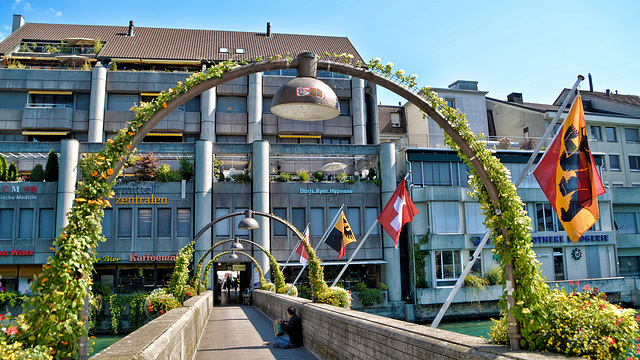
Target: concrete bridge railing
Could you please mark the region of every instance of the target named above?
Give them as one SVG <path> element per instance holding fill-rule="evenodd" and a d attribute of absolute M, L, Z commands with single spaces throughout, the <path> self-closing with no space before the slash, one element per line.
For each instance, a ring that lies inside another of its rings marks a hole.
<path fill-rule="evenodd" d="M 508 347 L 489 344 L 484 339 L 455 333 L 426 326 L 328 305 L 313 303 L 307 300 L 260 290 L 255 290 L 254 295 L 254 306 L 271 319 L 286 318 L 286 309 L 290 306 L 295 306 L 303 324 L 304 347 L 321 359 L 445 359 L 457 360 L 462 359 L 566 359 L 564 355 L 523 351 L 511 351 Z"/>
<path fill-rule="evenodd" d="M 184 306 L 172 310 L 157 318 L 90 358 L 94 360 L 107 359 L 111 360 L 148 359 L 194 359 L 197 348 L 213 306 L 213 295 L 211 291 L 207 291 L 185 301 Z"/>

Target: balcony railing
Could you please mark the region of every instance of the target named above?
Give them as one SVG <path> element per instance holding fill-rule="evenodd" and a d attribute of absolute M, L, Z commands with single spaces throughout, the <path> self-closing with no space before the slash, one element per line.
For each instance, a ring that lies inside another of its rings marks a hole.
<path fill-rule="evenodd" d="M 531 137 L 490 137 L 486 139 L 486 148 L 496 150 L 534 150 L 541 138 Z M 418 147 L 431 148 L 448 148 L 444 140 L 444 135 L 438 134 L 412 133 L 408 133 L 403 135 L 399 142 L 399 146 L 402 148 L 414 148 Z M 543 149 L 547 148 L 553 140 L 553 138 L 548 138 L 545 142 Z"/>

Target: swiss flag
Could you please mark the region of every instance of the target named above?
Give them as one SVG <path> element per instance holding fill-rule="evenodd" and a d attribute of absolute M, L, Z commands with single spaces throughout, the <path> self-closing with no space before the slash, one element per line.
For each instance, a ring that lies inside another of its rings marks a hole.
<path fill-rule="evenodd" d="M 309 256 L 308 255 L 305 248 L 303 243 L 301 242 L 300 242 L 297 247 L 295 251 L 300 255 L 300 260 L 299 260 L 301 264 L 306 265 Z M 307 242 L 308 243 L 310 244 L 309 230 L 308 226 L 303 234 L 303 235 Z"/>
<path fill-rule="evenodd" d="M 394 239 L 396 250 L 398 247 L 398 241 L 403 225 L 412 221 L 414 216 L 419 213 L 409 196 L 405 186 L 405 181 L 403 179 L 380 214 L 377 218 L 390 237 Z"/>

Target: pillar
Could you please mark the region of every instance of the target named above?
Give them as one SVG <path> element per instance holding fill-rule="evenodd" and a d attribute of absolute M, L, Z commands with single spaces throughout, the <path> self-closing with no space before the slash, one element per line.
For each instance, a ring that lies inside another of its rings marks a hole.
<path fill-rule="evenodd" d="M 57 205 L 56 226 L 57 232 L 68 224 L 67 213 L 70 212 L 75 196 L 76 183 L 78 175 L 79 159 L 79 142 L 74 139 L 66 139 L 61 141 L 59 164 L 58 195 L 57 200 Z"/>
<path fill-rule="evenodd" d="M 388 285 L 388 289 L 389 301 L 396 302 L 401 300 L 401 282 L 400 259 L 399 250 L 395 248 L 394 240 L 383 230 L 383 246 L 384 258 L 386 262 L 382 267 L 382 282 Z M 381 193 L 383 207 L 388 202 L 397 186 L 396 175 L 396 171 L 395 144 L 391 142 L 387 142 L 379 144 L 379 154 L 381 166 L 381 178 L 382 182 Z"/>
<path fill-rule="evenodd" d="M 215 119 L 217 104 L 216 88 L 214 87 L 204 92 L 200 95 L 201 119 L 201 131 L 200 136 L 201 140 L 207 140 L 212 142 L 216 142 Z"/>
<path fill-rule="evenodd" d="M 377 90 L 377 85 L 371 82 L 367 82 L 367 89 L 368 95 L 369 96 L 365 95 L 367 110 L 368 125 L 369 127 L 368 136 L 370 136 L 370 144 L 380 144 L 379 127 L 378 109 Z"/>
<path fill-rule="evenodd" d="M 212 221 L 212 193 L 213 171 L 213 142 L 206 140 L 196 142 L 195 165 L 196 170 L 195 175 L 195 190 L 194 221 L 195 235 L 204 227 Z M 196 263 L 202 256 L 212 245 L 212 231 L 210 228 L 200 237 L 195 245 L 195 257 Z M 215 282 L 210 282 L 215 286 Z M 207 262 L 202 265 L 205 266 Z"/>
<path fill-rule="evenodd" d="M 249 82 L 247 102 L 248 108 L 248 131 L 247 142 L 252 143 L 256 141 L 262 140 L 262 118 L 263 110 L 262 73 L 255 73 L 250 75 L 249 76 Z"/>
<path fill-rule="evenodd" d="M 260 140 L 252 143 L 252 194 L 253 210 L 270 213 L 269 193 L 270 189 L 269 178 L 269 165 L 270 145 L 268 141 Z M 259 229 L 253 230 L 253 241 L 270 251 L 270 219 L 262 216 L 257 216 L 254 218 L 258 221 Z M 261 251 L 254 252 L 256 261 L 260 264 L 264 272 L 265 278 L 270 279 L 270 266 L 268 256 Z"/>
<path fill-rule="evenodd" d="M 352 77 L 351 82 L 351 110 L 353 122 L 353 144 L 358 145 L 366 145 L 366 115 L 365 111 L 364 80 L 356 77 Z"/>
<path fill-rule="evenodd" d="M 88 142 L 99 143 L 103 143 L 104 129 L 104 119 L 106 95 L 107 69 L 101 66 L 95 66 L 92 71 L 92 75 L 90 101 L 88 132 Z"/>

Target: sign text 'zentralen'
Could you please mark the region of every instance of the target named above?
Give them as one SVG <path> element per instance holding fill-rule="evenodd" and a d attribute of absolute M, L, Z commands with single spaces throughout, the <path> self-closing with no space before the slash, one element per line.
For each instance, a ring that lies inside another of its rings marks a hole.
<path fill-rule="evenodd" d="M 167 197 L 155 197 L 153 194 L 149 197 L 138 197 L 137 195 L 132 197 L 115 197 L 115 205 L 160 205 L 167 204 Z"/>

